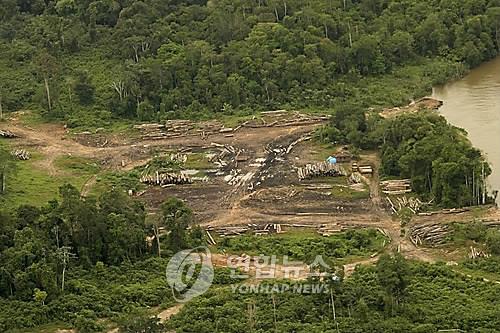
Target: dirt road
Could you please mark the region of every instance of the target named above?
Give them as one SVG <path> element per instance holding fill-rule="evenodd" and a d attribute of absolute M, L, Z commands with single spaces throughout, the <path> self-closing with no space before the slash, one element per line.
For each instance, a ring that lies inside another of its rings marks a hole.
<path fill-rule="evenodd" d="M 87 140 L 79 140 L 73 136 L 60 124 L 42 124 L 34 128 L 27 127 L 15 118 L 1 126 L 17 134 L 22 138 L 13 140 L 13 144 L 34 149 L 42 155 L 36 166 L 46 170 L 51 175 L 55 176 L 59 173 L 53 162 L 58 158 L 67 155 L 90 158 L 102 161 L 105 170 L 129 170 L 146 163 L 158 152 L 188 148 L 202 150 L 213 143 L 233 146 L 248 152 L 248 161 L 240 163 L 237 168 L 243 174 L 249 175 L 247 182 L 236 188 L 227 184 L 220 177 L 207 184 L 180 186 L 173 188 L 149 188 L 142 198 L 149 208 L 154 209 L 168 196 L 176 196 L 189 202 L 198 215 L 200 224 L 209 225 L 284 223 L 356 225 L 384 230 L 391 240 L 388 251 L 399 251 L 409 258 L 432 262 L 438 260 L 440 253 L 415 247 L 401 232 L 400 222 L 395 220 L 383 209 L 378 177 L 379 159 L 375 153 L 362 155 L 363 160 L 374 167 L 375 172 L 373 177 L 365 179 L 370 189 L 370 200 L 348 200 L 332 197 L 328 191 L 308 190 L 307 186 L 323 185 L 316 183 L 301 183 L 297 180 L 296 167 L 307 162 L 302 160 L 300 156 L 291 157 L 287 148 L 296 140 L 313 132 L 320 124 L 309 124 L 301 126 L 253 128 L 243 128 L 230 135 L 222 133 L 204 137 L 194 135 L 153 141 L 110 135 L 101 141 L 103 146 L 84 144 Z M 470 219 L 470 213 L 456 216 L 418 217 L 415 223 L 425 223 L 431 220 Z M 88 194 L 97 180 L 95 176 L 87 180 L 82 189 L 82 195 Z M 251 191 L 246 188 L 249 184 L 256 185 Z M 491 215 L 498 216 L 498 210 Z"/>

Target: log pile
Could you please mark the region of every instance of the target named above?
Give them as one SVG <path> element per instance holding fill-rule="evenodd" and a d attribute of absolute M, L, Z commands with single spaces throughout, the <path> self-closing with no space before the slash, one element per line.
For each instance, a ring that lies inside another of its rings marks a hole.
<path fill-rule="evenodd" d="M 482 219 L 478 221 L 489 227 L 496 228 L 500 227 L 500 219 Z"/>
<path fill-rule="evenodd" d="M 160 139 L 164 138 L 165 133 L 164 128 L 165 130 L 165 125 L 153 123 L 151 124 L 145 124 L 137 125 L 133 126 L 133 128 L 140 131 L 144 133 L 142 136 L 142 139 Z"/>
<path fill-rule="evenodd" d="M 471 259 L 488 258 L 492 256 L 481 250 L 479 250 L 471 246 L 470 248 L 469 259 Z"/>
<path fill-rule="evenodd" d="M 263 235 L 272 234 L 274 233 L 279 234 L 283 233 L 282 227 L 281 224 L 266 224 L 263 229 L 258 229 L 254 230 L 254 234 L 257 235 Z"/>
<path fill-rule="evenodd" d="M 133 128 L 142 132 L 142 139 L 147 140 L 158 140 L 188 136 L 200 136 L 205 137 L 215 134 L 224 134 L 224 136 L 231 136 L 236 132 L 242 128 L 282 127 L 295 126 L 303 126 L 317 124 L 327 121 L 330 118 L 326 116 L 308 115 L 302 114 L 298 112 L 290 112 L 281 110 L 277 111 L 263 112 L 261 118 L 255 117 L 234 128 L 227 128 L 221 123 L 217 121 L 195 122 L 188 120 L 168 120 L 163 124 L 156 123 L 135 125 Z"/>
<path fill-rule="evenodd" d="M 392 180 L 384 181 L 380 182 L 380 186 L 383 193 L 389 195 L 399 195 L 412 192 L 411 184 L 411 180 L 407 179 L 404 179 L 400 180 Z"/>
<path fill-rule="evenodd" d="M 229 166 L 236 165 L 238 161 L 238 156 L 245 156 L 246 154 L 245 150 L 240 149 L 230 145 L 224 144 L 226 145 L 215 143 L 211 143 L 211 147 L 218 149 L 218 153 L 212 154 L 209 157 L 209 161 L 212 162 L 220 168 L 225 168 L 223 167 Z M 240 159 L 241 162 L 245 159 Z"/>
<path fill-rule="evenodd" d="M 286 157 L 294 148 L 299 143 L 309 140 L 312 136 L 308 133 L 297 138 L 291 142 L 274 142 L 266 146 L 266 150 L 267 156 L 264 158 L 255 160 L 255 163 L 249 165 L 259 168 L 256 172 L 252 172 L 251 176 L 247 183 L 248 183 L 247 189 L 250 191 L 254 191 L 257 187 L 261 186 L 264 182 L 274 178 L 276 174 L 273 170 L 273 166 L 277 163 L 284 161 Z"/>
<path fill-rule="evenodd" d="M 341 167 L 337 165 L 326 162 L 321 162 L 316 164 L 308 164 L 304 167 L 298 168 L 298 176 L 300 181 L 317 177 L 321 177 L 326 176 L 335 177 L 346 176 L 347 172 Z"/>
<path fill-rule="evenodd" d="M 228 237 L 241 235 L 246 233 L 250 230 L 248 227 L 238 226 L 225 226 L 227 227 L 223 227 L 215 229 L 210 227 L 207 228 L 207 231 L 213 231 L 220 235 L 222 237 Z"/>
<path fill-rule="evenodd" d="M 360 174 L 365 174 L 372 175 L 374 171 L 373 172 L 373 167 L 369 165 L 363 165 L 365 166 L 360 166 L 359 165 L 358 170 Z"/>
<path fill-rule="evenodd" d="M 423 224 L 425 225 L 420 225 L 410 228 L 410 239 L 415 246 L 421 245 L 425 243 L 432 246 L 436 246 L 444 244 L 446 242 L 447 238 L 452 232 L 449 225 L 441 224 Z"/>
<path fill-rule="evenodd" d="M 396 214 L 401 210 L 404 208 L 408 208 L 409 209 L 415 214 L 416 214 L 421 210 L 424 205 L 420 199 L 411 197 L 409 199 L 403 196 L 404 197 L 398 197 L 394 199 L 392 199 L 388 197 L 386 198 L 388 202 L 392 212 Z"/>
<path fill-rule="evenodd" d="M 420 213 L 417 215 L 422 216 L 430 216 L 442 214 L 449 215 L 454 214 L 458 214 L 467 212 L 471 210 L 470 208 L 454 208 L 450 209 L 445 209 L 437 211 Z"/>
<path fill-rule="evenodd" d="M 19 159 L 20 160 L 29 160 L 31 157 L 30 153 L 27 151 L 23 149 L 16 149 L 11 152 L 11 155 L 15 158 Z"/>
<path fill-rule="evenodd" d="M 212 236 L 209 230 L 206 230 L 207 238 L 208 236 L 207 242 L 208 240 L 209 245 L 217 245 L 216 241 L 215 240 Z"/>
<path fill-rule="evenodd" d="M 187 162 L 188 158 L 189 157 L 185 154 L 179 153 L 174 153 L 170 155 L 170 159 L 171 161 L 180 163 L 184 164 Z"/>
<path fill-rule="evenodd" d="M 240 126 L 245 127 L 254 128 L 271 127 L 278 127 L 301 126 L 311 125 L 321 123 L 329 120 L 328 116 L 307 115 L 297 112 L 289 112 L 285 110 L 279 110 L 275 111 L 261 112 L 261 118 L 254 117 L 253 119 L 245 122 Z"/>
<path fill-rule="evenodd" d="M 196 136 L 200 135 L 204 137 L 211 134 L 222 133 L 230 133 L 235 130 L 231 128 L 225 128 L 222 123 L 215 121 L 210 121 L 198 123 L 188 120 L 167 120 L 164 125 L 155 123 L 151 124 L 145 124 L 135 125 L 134 129 L 141 131 L 143 134 L 141 139 L 152 140 L 157 140 L 182 137 L 187 136 Z"/>
<path fill-rule="evenodd" d="M 363 179 L 362 180 L 362 175 L 358 172 L 354 172 L 350 175 L 349 180 L 349 182 L 353 184 L 358 184 L 362 183 Z"/>
<path fill-rule="evenodd" d="M 1 130 L 0 128 L 0 137 L 9 139 L 14 138 L 18 138 L 18 135 L 10 131 L 6 130 Z"/>
<path fill-rule="evenodd" d="M 317 233 L 318 233 L 324 237 L 329 237 L 335 234 L 337 234 L 345 230 L 346 229 L 342 226 L 335 224 L 333 225 L 323 225 L 318 228 Z"/>
<path fill-rule="evenodd" d="M 215 245 L 215 241 L 209 232 L 215 232 L 221 237 L 232 237 L 241 235 L 251 233 L 257 236 L 273 234 L 280 234 L 284 233 L 282 226 L 282 224 L 268 224 L 263 225 L 253 224 L 249 224 L 246 226 L 227 226 L 216 228 L 209 226 L 206 229 L 208 240 L 210 244 Z"/>
<path fill-rule="evenodd" d="M 145 175 L 140 178 L 140 182 L 149 185 L 162 186 L 173 185 L 177 185 L 190 184 L 193 182 L 191 178 L 185 174 L 165 173 L 161 173 L 157 172 L 153 175 Z"/>

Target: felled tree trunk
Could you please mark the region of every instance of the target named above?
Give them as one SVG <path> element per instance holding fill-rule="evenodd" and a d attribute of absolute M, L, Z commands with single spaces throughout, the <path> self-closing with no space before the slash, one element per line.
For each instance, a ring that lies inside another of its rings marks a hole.
<path fill-rule="evenodd" d="M 0 183 L 1 181 L 0 188 L 0 194 L 4 194 L 6 191 L 6 180 L 5 167 L 4 167 L 1 172 L 0 175 Z"/>
<path fill-rule="evenodd" d="M 3 118 L 3 114 L 2 101 L 2 97 L 0 94 L 0 120 L 4 119 Z"/>
<path fill-rule="evenodd" d="M 153 228 L 153 230 L 157 245 L 158 257 L 162 258 L 161 257 L 161 245 L 160 238 L 159 227 L 156 225 L 154 225 Z"/>
<path fill-rule="evenodd" d="M 49 112 L 51 112 L 52 108 L 52 104 L 51 100 L 50 89 L 48 79 L 49 78 L 45 77 L 44 80 L 46 92 L 47 99 Z"/>

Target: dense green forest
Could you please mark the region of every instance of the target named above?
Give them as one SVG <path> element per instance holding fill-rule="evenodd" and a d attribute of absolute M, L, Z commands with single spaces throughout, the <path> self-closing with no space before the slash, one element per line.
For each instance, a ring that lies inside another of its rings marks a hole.
<path fill-rule="evenodd" d="M 202 117 L 215 114 L 283 107 L 300 108 L 334 108 L 347 101 L 367 107 L 406 103 L 413 97 L 427 93 L 432 84 L 461 75 L 467 67 L 475 66 L 497 54 L 499 45 L 500 5 L 499 0 L 445 0 L 441 1 L 339 0 L 318 1 L 274 0 L 236 1 L 214 0 L 167 1 L 151 0 L 140 1 L 4 0 L 0 10 L 0 95 L 4 110 L 13 111 L 26 108 L 41 109 L 47 116 L 66 119 L 70 126 L 104 124 L 114 117 L 148 120 L 171 117 Z"/>
<path fill-rule="evenodd" d="M 499 54 L 500 46 L 500 0 L 210 0 L 56 0 L 0 0 L 0 115 L 28 109 L 50 120 L 62 121 L 72 128 L 97 128 L 123 121 L 158 121 L 174 118 L 206 119 L 226 115 L 237 116 L 281 108 L 320 111 L 333 115 L 330 124 L 318 132 L 319 138 L 331 144 L 348 144 L 363 150 L 380 150 L 382 178 L 411 178 L 414 191 L 440 208 L 484 204 L 484 179 L 492 172 L 479 150 L 473 148 L 463 131 L 448 124 L 445 119 L 429 111 L 385 120 L 368 110 L 403 104 L 429 93 L 431 86 L 462 75 L 469 69 Z M 215 285 L 208 294 L 193 301 L 164 327 L 149 319 L 144 308 L 175 304 L 163 272 L 170 256 L 179 250 L 205 245 L 203 230 L 193 225 L 194 219 L 188 203 L 172 198 L 164 203 L 153 220 L 143 205 L 116 188 L 97 197 L 82 198 L 75 186 L 62 186 L 59 197 L 37 207 L 24 205 L 8 210 L 0 206 L 0 332 L 8 332 L 56 322 L 76 328 L 82 333 L 104 331 L 103 318 L 119 324 L 122 332 L 241 332 L 393 332 L 429 333 L 444 329 L 460 329 L 467 332 L 500 332 L 499 285 L 467 277 L 450 267 L 409 262 L 398 256 L 382 256 L 376 266 L 358 268 L 352 277 L 331 284 L 335 295 L 255 295 L 233 294 L 227 285 L 234 282 L 226 269 L 216 269 Z M 306 260 L 313 254 L 322 253 L 339 262 L 348 255 L 367 255 L 379 245 L 373 231 L 360 230 L 321 240 L 287 239 L 253 241 L 247 237 L 222 241 L 221 248 L 228 251 L 273 251 Z M 484 244 L 493 257 L 464 263 L 467 269 L 499 275 L 500 232 L 473 226 L 468 229 L 457 228 L 455 238 Z M 0 175 L 14 173 L 16 164 L 5 147 L 0 146 Z M 159 229 L 167 232 L 160 242 Z"/>
<path fill-rule="evenodd" d="M 118 190 L 107 192 L 98 198 L 83 199 L 78 191 L 71 185 L 65 185 L 60 190 L 61 201 L 52 200 L 40 208 L 24 205 L 12 211 L 0 210 L 0 331 L 33 327 L 54 322 L 58 322 L 80 328 L 80 332 L 101 332 L 105 327 L 98 322 L 99 318 L 112 319 L 119 323 L 138 316 L 143 308 L 162 305 L 166 307 L 175 303 L 165 279 L 164 271 L 170 257 L 177 251 L 206 244 L 203 230 L 193 224 L 193 212 L 180 200 L 172 198 L 164 202 L 157 218 L 147 220 L 144 206 Z M 382 237 L 374 231 L 357 230 L 326 238 L 299 235 L 287 241 L 294 246 L 292 257 L 309 261 L 312 254 L 331 255 L 339 260 L 354 255 L 367 255 L 382 249 Z M 249 246 L 249 239 L 235 239 L 222 245 L 221 249 L 236 253 Z M 218 285 L 240 282 L 230 277 L 229 269 L 216 269 L 214 283 Z M 271 246 L 287 239 L 265 239 L 261 245 Z M 158 231 L 164 229 L 166 233 L 162 235 Z M 258 246 L 258 251 L 267 249 Z"/>
<path fill-rule="evenodd" d="M 387 256 L 381 258 L 376 267 L 363 267 L 347 280 L 331 284 L 333 292 L 322 295 L 272 294 L 232 294 L 230 288 L 215 290 L 191 302 L 183 312 L 167 324 L 179 333 L 228 332 L 302 332 L 411 333 L 434 333 L 439 331 L 468 332 L 499 332 L 499 320 L 500 308 L 495 300 L 499 297 L 500 287 L 494 283 L 486 283 L 463 277 L 444 265 L 431 265 L 407 262 L 398 256 L 391 258 Z M 335 310 L 331 307 L 333 298 Z"/>
<path fill-rule="evenodd" d="M 392 119 L 383 119 L 377 115 L 367 115 L 362 108 L 350 105 L 341 107 L 335 112 L 330 125 L 320 131 L 320 137 L 327 142 L 350 144 L 363 149 L 380 149 L 382 165 L 381 175 L 388 178 L 395 177 L 411 178 L 413 190 L 424 198 L 433 201 L 437 206 L 450 207 L 459 207 L 485 204 L 491 200 L 485 194 L 487 184 L 484 180 L 491 174 L 491 168 L 479 149 L 474 148 L 468 139 L 466 132 L 449 124 L 444 117 L 432 112 L 422 112 L 415 114 L 402 115 Z"/>
<path fill-rule="evenodd" d="M 271 238 L 257 238 L 251 235 L 245 235 L 234 238 L 225 238 L 220 240 L 218 246 L 221 250 L 230 253 L 244 253 L 257 256 L 263 253 L 279 257 L 288 256 L 293 259 L 306 263 L 313 262 L 315 258 L 319 255 L 340 261 L 344 258 L 353 257 L 366 257 L 381 250 L 388 240 L 374 229 L 369 229 L 365 230 L 349 230 L 344 233 L 321 239 L 319 239 L 315 233 L 309 233 L 305 230 L 287 236 Z"/>
<path fill-rule="evenodd" d="M 229 269 L 216 269 L 213 288 L 205 295 L 190 302 L 181 313 L 164 326 L 151 319 L 144 309 L 161 305 L 167 307 L 176 303 L 165 280 L 164 271 L 172 252 L 205 244 L 202 230 L 193 226 L 192 211 L 178 199 L 169 199 L 162 205 L 158 219 L 151 221 L 146 220 L 143 206 L 117 190 L 96 199 L 83 199 L 74 187 L 68 185 L 61 188 L 61 201 L 52 201 L 41 208 L 22 206 L 13 211 L 0 211 L 0 331 L 5 332 L 21 328 L 31 328 L 54 322 L 76 328 L 81 332 L 102 332 L 106 327 L 102 318 L 118 323 L 122 332 L 151 332 L 164 332 L 174 327 L 177 332 L 248 332 L 249 324 L 252 332 L 348 332 L 435 332 L 439 329 L 460 329 L 470 332 L 497 332 L 500 310 L 494 301 L 500 292 L 498 284 L 468 277 L 450 267 L 409 262 L 398 255 L 381 257 L 375 267 L 358 268 L 350 278 L 329 282 L 335 304 L 335 318 L 332 312 L 332 294 L 257 294 L 233 293 L 228 285 L 242 282 L 231 277 Z M 231 253 L 259 251 L 291 256 L 308 262 L 313 254 L 324 254 L 334 268 L 341 266 L 343 258 L 352 255 L 365 255 L 375 250 L 376 232 L 368 230 L 352 230 L 345 233 L 326 238 L 303 236 L 268 238 L 253 241 L 247 236 L 225 240 L 219 246 L 221 250 Z M 480 272 L 498 274 L 498 256 L 500 252 L 500 231 L 479 224 L 455 225 L 454 241 L 473 241 L 484 244 L 493 257 L 466 261 L 463 267 Z M 161 239 L 161 253 L 154 236 L 161 226 L 170 232 Z"/>
<path fill-rule="evenodd" d="M 41 208 L 24 205 L 13 211 L 0 211 L 0 331 L 4 332 L 12 328 L 31 327 L 56 321 L 78 325 L 80 319 L 103 317 L 108 317 L 130 312 L 138 307 L 153 306 L 172 303 L 172 296 L 165 280 L 164 271 L 168 260 L 160 258 L 159 254 L 168 257 L 179 249 L 194 247 L 203 243 L 201 228 L 194 227 L 187 231 L 187 227 L 193 223 L 192 211 L 183 203 L 176 199 L 167 200 L 162 207 L 160 216 L 153 221 L 147 221 L 144 207 L 121 191 L 107 192 L 97 199 L 82 199 L 79 192 L 69 184 L 60 189 L 61 201 L 50 201 Z M 164 248 L 145 241 L 149 235 L 156 241 L 154 230 L 164 227 L 170 233 L 162 239 Z M 224 281 L 224 271 L 215 281 Z"/>

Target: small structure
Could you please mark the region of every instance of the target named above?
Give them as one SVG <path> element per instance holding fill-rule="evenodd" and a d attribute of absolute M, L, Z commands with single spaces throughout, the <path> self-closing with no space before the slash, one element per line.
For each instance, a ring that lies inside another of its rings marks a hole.
<path fill-rule="evenodd" d="M 358 169 L 361 174 L 367 174 L 371 175 L 373 174 L 373 170 L 372 166 L 368 165 L 363 165 L 365 166 L 359 166 Z"/>
<path fill-rule="evenodd" d="M 352 160 L 352 156 L 349 152 L 345 151 L 343 151 L 336 154 L 335 153 L 335 158 L 336 158 L 338 163 L 348 163 Z"/>

